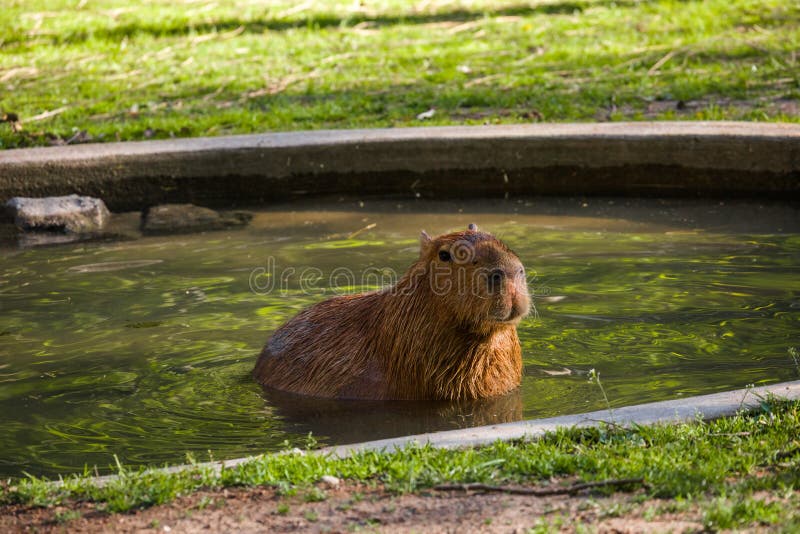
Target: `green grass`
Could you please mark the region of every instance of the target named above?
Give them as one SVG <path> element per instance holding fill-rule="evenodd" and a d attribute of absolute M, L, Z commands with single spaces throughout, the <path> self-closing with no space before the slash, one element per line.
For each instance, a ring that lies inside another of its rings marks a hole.
<path fill-rule="evenodd" d="M 247 0 L 228 2 L 205 0 L 153 0 L 133 3 L 121 0 L 5 0 L 0 11 L 0 111 L 18 115 L 24 130 L 14 133 L 9 123 L 0 124 L 0 145 L 5 148 L 86 140 L 129 140 L 305 129 L 520 122 L 664 119 L 735 119 L 797 122 L 800 81 L 797 52 L 800 47 L 800 3 L 786 0 L 627 0 L 461 1 L 404 2 L 393 0 L 303 2 Z M 436 115 L 424 122 L 415 117 L 433 107 Z"/>
<path fill-rule="evenodd" d="M 307 491 L 306 501 L 325 499 L 324 492 L 313 486 L 325 474 L 356 481 L 384 484 L 389 490 L 402 493 L 422 490 L 444 482 L 455 483 L 481 482 L 491 484 L 546 483 L 553 477 L 574 477 L 584 481 L 642 477 L 646 484 L 640 498 L 665 498 L 659 512 L 677 511 L 692 506 L 701 510 L 706 527 L 714 529 L 753 525 L 800 526 L 800 501 L 795 491 L 800 483 L 800 402 L 765 400 L 758 411 L 709 422 L 674 425 L 639 426 L 627 430 L 613 424 L 593 429 L 564 429 L 536 441 L 499 442 L 487 447 L 452 451 L 427 447 L 409 447 L 395 453 L 363 452 L 344 460 L 317 453 L 289 453 L 260 457 L 218 473 L 200 466 L 176 474 L 147 470 L 130 471 L 118 466 L 119 477 L 102 487 L 96 487 L 89 476 L 67 477 L 59 487 L 36 477 L 5 482 L 0 491 L 0 504 L 20 503 L 37 506 L 51 506 L 77 500 L 97 501 L 103 511 L 118 512 L 160 504 L 202 488 L 267 485 L 281 489 L 283 494 L 292 494 L 298 489 Z M 608 514 L 621 513 L 625 510 L 609 510 Z"/>

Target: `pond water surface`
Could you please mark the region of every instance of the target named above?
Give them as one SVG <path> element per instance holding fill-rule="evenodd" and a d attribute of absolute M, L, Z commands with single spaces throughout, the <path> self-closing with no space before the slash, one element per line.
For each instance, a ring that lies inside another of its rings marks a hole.
<path fill-rule="evenodd" d="M 32 249 L 0 248 L 0 476 L 78 472 L 88 465 L 107 473 L 115 455 L 130 466 L 183 462 L 188 453 L 199 460 L 239 457 L 303 443 L 309 431 L 324 445 L 525 418 L 539 418 L 605 408 L 602 391 L 586 377 L 595 368 L 613 407 L 796 379 L 800 370 L 788 351 L 800 343 L 800 208 L 790 204 L 555 199 L 449 203 L 372 201 L 285 205 L 256 212 L 252 225 L 241 230 Z M 526 372 L 520 389 L 512 395 L 480 404 L 323 402 L 266 394 L 249 377 L 258 353 L 271 332 L 300 309 L 335 293 L 374 288 L 379 282 L 364 273 L 402 273 L 416 258 L 419 230 L 435 233 L 464 228 L 470 221 L 504 239 L 524 261 L 537 310 L 519 326 Z"/>

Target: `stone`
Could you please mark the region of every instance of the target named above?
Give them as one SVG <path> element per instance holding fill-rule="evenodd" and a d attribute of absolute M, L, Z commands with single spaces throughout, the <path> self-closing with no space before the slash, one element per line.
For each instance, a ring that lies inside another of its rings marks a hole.
<path fill-rule="evenodd" d="M 197 232 L 211 230 L 220 230 L 245 225 L 252 219 L 252 214 L 245 212 L 219 212 L 211 209 L 190 204 L 165 204 L 149 208 L 144 215 L 142 226 L 142 232 L 149 234 L 163 234 Z"/>
<path fill-rule="evenodd" d="M 0 247 L 5 243 L 23 248 L 58 245 L 90 240 L 111 240 L 116 241 L 137 239 L 141 237 L 140 223 L 141 219 L 141 212 L 127 212 L 125 213 L 112 213 L 102 230 L 82 233 L 67 233 L 55 231 L 22 231 L 14 225 L 0 224 Z M 13 233 L 6 230 L 9 226 L 13 229 Z"/>
<path fill-rule="evenodd" d="M 105 204 L 101 199 L 73 194 L 68 196 L 36 198 L 20 197 L 13 197 L 4 205 L 18 227 L 26 231 L 38 231 L 77 234 L 86 234 L 98 232 L 106 225 L 111 215 Z"/>
<path fill-rule="evenodd" d="M 340 483 L 340 479 L 334 476 L 330 475 L 325 475 L 320 478 L 322 483 L 326 485 L 330 488 L 334 488 L 338 487 Z"/>

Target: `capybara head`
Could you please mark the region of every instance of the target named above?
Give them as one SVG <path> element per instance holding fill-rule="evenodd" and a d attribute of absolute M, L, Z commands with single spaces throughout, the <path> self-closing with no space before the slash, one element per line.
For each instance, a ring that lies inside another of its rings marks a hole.
<path fill-rule="evenodd" d="M 432 238 L 423 231 L 421 238 L 420 264 L 441 311 L 455 317 L 460 326 L 472 331 L 487 331 L 500 324 L 516 324 L 529 312 L 529 299 L 525 270 L 518 256 L 503 243 L 488 233 L 479 231 L 476 225 L 470 224 L 466 231 L 452 233 Z"/>

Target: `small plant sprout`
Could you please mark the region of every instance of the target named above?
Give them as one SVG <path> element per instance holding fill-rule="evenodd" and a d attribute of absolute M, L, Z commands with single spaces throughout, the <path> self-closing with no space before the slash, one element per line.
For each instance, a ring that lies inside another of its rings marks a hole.
<path fill-rule="evenodd" d="M 121 462 L 116 454 L 114 454 L 113 457 L 115 461 L 116 466 L 118 475 L 120 476 L 124 476 L 126 474 L 125 469 Z"/>
<path fill-rule="evenodd" d="M 745 386 L 745 390 L 744 395 L 743 395 L 738 408 L 738 411 L 742 411 L 744 407 L 744 405 L 748 395 L 752 393 L 755 387 L 755 385 L 751 383 Z"/>
<path fill-rule="evenodd" d="M 588 377 L 588 381 L 598 386 L 602 394 L 607 407 L 610 412 L 613 411 L 607 395 L 600 379 L 600 373 L 593 368 L 589 370 Z"/>
<path fill-rule="evenodd" d="M 788 352 L 794 363 L 796 371 L 800 376 L 800 351 L 795 347 L 789 347 Z"/>
<path fill-rule="evenodd" d="M 314 437 L 312 432 L 309 432 L 305 439 L 305 450 L 313 450 L 319 447 L 319 441 Z"/>

